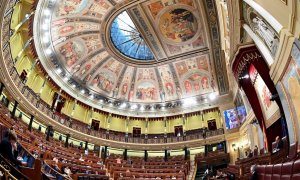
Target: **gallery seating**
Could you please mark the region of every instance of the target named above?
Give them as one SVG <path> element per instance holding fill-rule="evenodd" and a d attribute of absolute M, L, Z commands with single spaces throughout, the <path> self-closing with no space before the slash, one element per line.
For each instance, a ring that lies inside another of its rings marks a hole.
<path fill-rule="evenodd" d="M 0 104 L 0 124 L 1 122 L 0 130 L 2 134 L 9 128 L 13 128 L 17 135 L 21 146 L 23 150 L 18 154 L 23 157 L 28 157 L 27 163 L 28 167 L 21 166 L 20 171 L 12 171 L 15 176 L 15 174 L 19 177 L 26 177 L 22 179 L 41 179 L 43 173 L 43 177 L 47 177 L 49 179 L 66 179 L 66 177 L 63 173 L 62 168 L 68 166 L 71 170 L 73 179 L 108 179 L 104 166 L 96 163 L 102 159 L 92 154 L 90 155 L 83 155 L 83 150 L 76 148 L 69 147 L 69 148 L 64 147 L 63 143 L 54 139 L 50 138 L 50 140 L 46 141 L 45 135 L 37 130 L 28 131 L 28 125 L 24 123 L 21 119 L 17 118 L 11 118 L 9 112 L 6 107 Z M 52 160 L 54 157 L 59 161 L 55 164 L 58 166 L 59 170 L 54 170 L 52 166 L 53 164 Z M 80 161 L 81 154 L 84 160 Z M 42 164 L 42 160 L 43 162 L 43 167 Z"/>
<path fill-rule="evenodd" d="M 142 157 L 130 157 L 130 160 L 122 160 L 121 163 L 117 163 L 116 159 L 122 157 L 117 155 L 111 154 L 109 158 L 105 160 L 106 166 L 111 178 L 115 180 L 120 179 L 146 179 L 144 178 L 154 179 L 158 178 L 165 179 L 169 179 L 173 178 L 185 180 L 189 174 L 190 166 L 190 160 L 184 160 L 184 156 L 174 156 L 166 161 L 161 157 L 149 157 L 146 162 Z"/>

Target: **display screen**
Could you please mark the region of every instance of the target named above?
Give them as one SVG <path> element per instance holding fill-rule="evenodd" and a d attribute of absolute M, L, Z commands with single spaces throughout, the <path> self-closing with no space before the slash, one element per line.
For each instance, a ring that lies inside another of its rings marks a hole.
<path fill-rule="evenodd" d="M 226 129 L 231 129 L 239 127 L 246 119 L 247 114 L 246 111 L 245 106 L 239 106 L 239 107 L 232 109 L 231 109 L 224 111 L 224 116 L 226 125 Z"/>
<path fill-rule="evenodd" d="M 231 109 L 224 111 L 224 116 L 226 124 L 226 129 L 231 129 L 236 128 L 238 127 L 240 123 L 239 124 L 239 120 L 236 109 Z"/>
<path fill-rule="evenodd" d="M 241 124 L 246 120 L 247 114 L 245 106 L 240 106 L 236 108 L 238 118 L 240 122 L 240 124 Z"/>

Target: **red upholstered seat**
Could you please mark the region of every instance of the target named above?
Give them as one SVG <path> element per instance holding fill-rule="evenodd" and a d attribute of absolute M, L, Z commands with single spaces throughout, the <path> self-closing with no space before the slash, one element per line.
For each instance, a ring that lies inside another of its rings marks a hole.
<path fill-rule="evenodd" d="M 273 166 L 272 176 L 272 180 L 280 180 L 281 176 L 281 172 L 282 164 L 277 164 Z"/>
<path fill-rule="evenodd" d="M 296 159 L 297 155 L 298 142 L 296 142 L 292 144 L 291 143 L 289 151 L 288 160 L 291 161 Z"/>
<path fill-rule="evenodd" d="M 287 137 L 286 136 L 282 138 L 283 144 L 283 148 L 286 149 L 288 148 L 288 144 Z"/>
<path fill-rule="evenodd" d="M 293 166 L 293 162 L 289 162 L 282 164 L 281 173 L 281 178 L 279 179 L 284 180 L 290 180 L 291 178 Z"/>
<path fill-rule="evenodd" d="M 293 165 L 293 171 L 292 169 L 293 175 L 292 176 L 292 180 L 299 180 L 300 178 L 300 159 L 296 161 L 295 161 Z"/>
<path fill-rule="evenodd" d="M 265 169 L 265 165 L 261 165 L 256 167 L 256 171 L 258 175 L 259 180 L 264 180 Z"/>
<path fill-rule="evenodd" d="M 265 167 L 265 171 L 264 180 L 272 180 L 272 177 L 273 165 L 268 165 Z"/>

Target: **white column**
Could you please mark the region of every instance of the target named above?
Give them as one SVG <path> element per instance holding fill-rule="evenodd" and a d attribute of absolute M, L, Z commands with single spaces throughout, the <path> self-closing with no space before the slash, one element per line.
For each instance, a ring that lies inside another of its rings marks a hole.
<path fill-rule="evenodd" d="M 250 149 L 253 149 L 254 147 L 254 140 L 252 128 L 252 124 L 248 124 L 247 126 L 247 130 L 248 140 L 250 141 L 248 141 L 250 144 Z"/>
<path fill-rule="evenodd" d="M 281 30 L 283 27 L 273 16 L 262 7 L 253 0 L 244 0 L 244 2 L 245 2 L 259 13 L 274 29 L 278 34 L 279 34 Z M 280 10 L 281 9 L 277 10 L 280 11 Z"/>

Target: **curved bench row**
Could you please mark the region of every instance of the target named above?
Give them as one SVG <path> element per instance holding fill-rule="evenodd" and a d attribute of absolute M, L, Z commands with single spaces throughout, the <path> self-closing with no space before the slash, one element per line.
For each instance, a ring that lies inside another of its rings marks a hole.
<path fill-rule="evenodd" d="M 260 165 L 256 166 L 256 171 L 258 175 L 258 179 L 261 180 L 299 180 L 300 178 L 300 159 L 297 159 L 299 160 L 289 162 L 271 165 Z"/>

